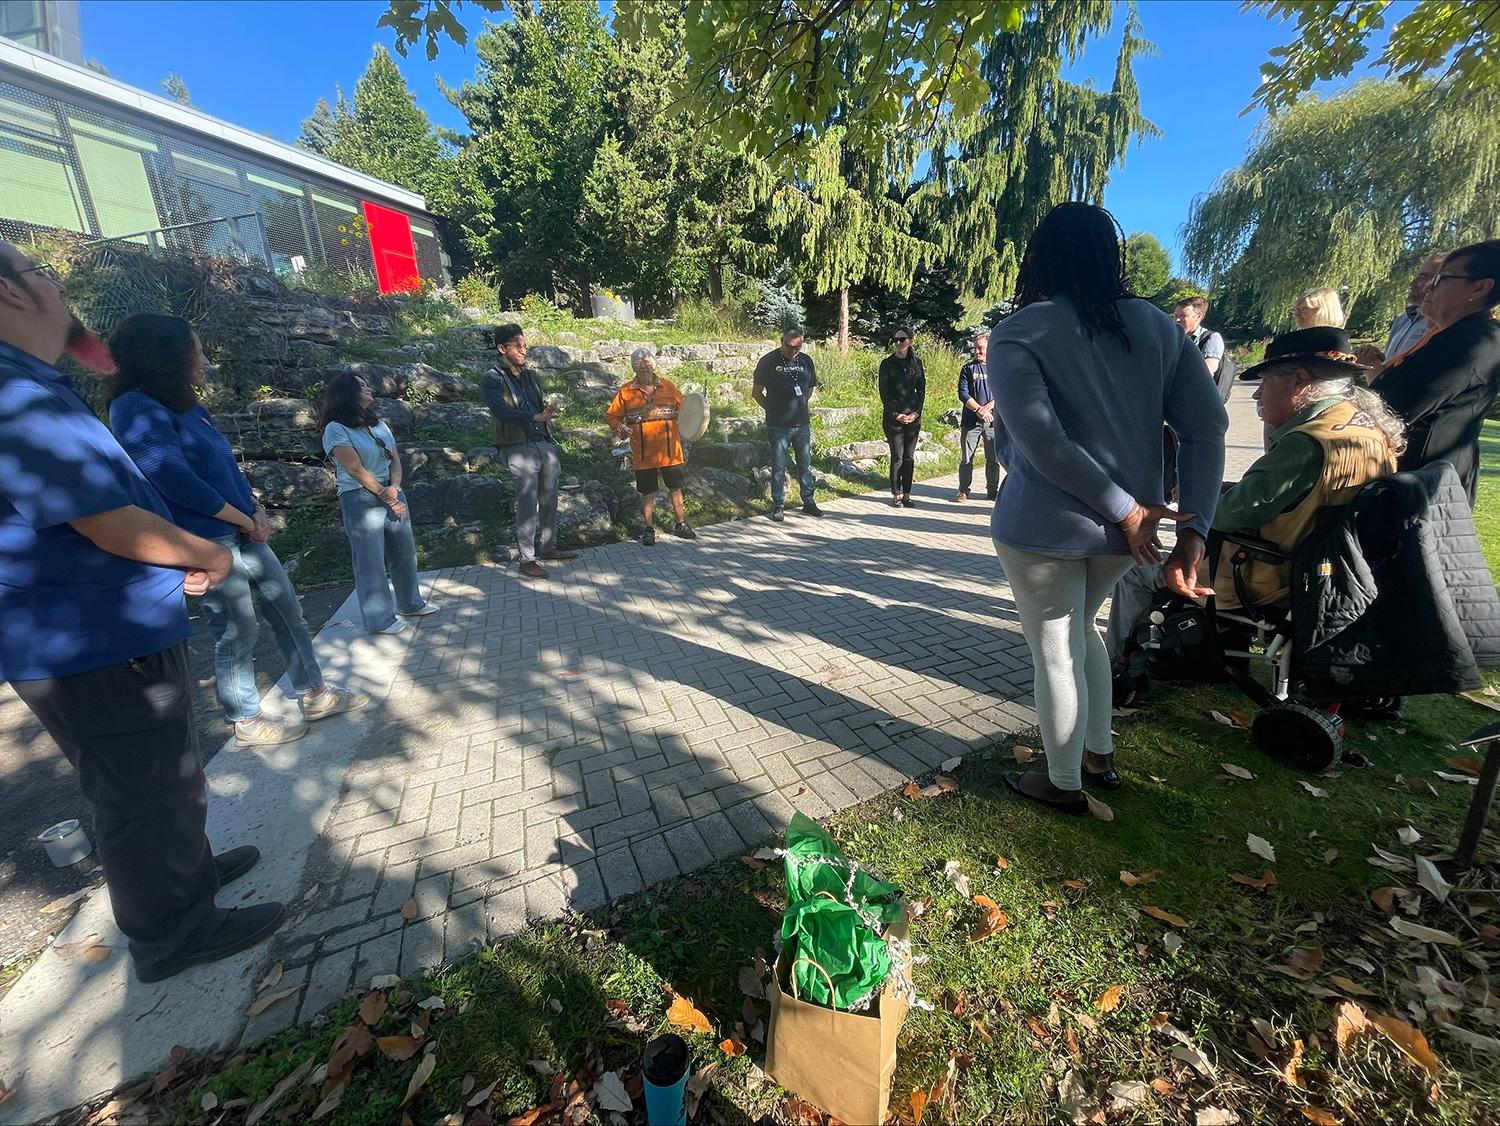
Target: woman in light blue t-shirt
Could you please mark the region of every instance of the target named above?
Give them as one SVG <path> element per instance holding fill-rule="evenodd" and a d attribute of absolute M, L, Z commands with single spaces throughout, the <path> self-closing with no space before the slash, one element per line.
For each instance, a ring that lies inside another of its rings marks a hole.
<path fill-rule="evenodd" d="M 373 633 L 398 634 L 407 628 L 404 619 L 438 612 L 436 607 L 423 601 L 418 582 L 415 543 L 405 497 L 401 490 L 402 466 L 393 433 L 373 410 L 373 394 L 365 381 L 350 373 L 329 380 L 319 398 L 319 416 L 324 450 L 335 460 L 340 507 L 351 548 L 356 588 L 364 626 Z"/>

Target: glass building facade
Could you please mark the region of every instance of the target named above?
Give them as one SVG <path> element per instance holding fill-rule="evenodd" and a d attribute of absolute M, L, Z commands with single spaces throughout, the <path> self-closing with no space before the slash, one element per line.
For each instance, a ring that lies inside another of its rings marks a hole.
<path fill-rule="evenodd" d="M 264 263 L 279 274 L 293 274 L 317 267 L 370 276 L 383 292 L 411 290 L 425 281 L 446 281 L 446 263 L 436 222 L 420 196 L 81 69 L 0 40 L 0 238 L 18 242 L 38 232 L 67 231 L 92 239 L 118 239 L 175 251 Z"/>

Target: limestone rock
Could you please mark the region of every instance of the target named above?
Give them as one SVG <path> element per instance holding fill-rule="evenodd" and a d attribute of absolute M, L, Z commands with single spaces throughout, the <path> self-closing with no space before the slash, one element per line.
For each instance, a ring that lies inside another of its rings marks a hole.
<path fill-rule="evenodd" d="M 727 506 L 735 506 L 747 503 L 755 493 L 755 488 L 747 476 L 714 466 L 692 470 L 687 477 L 685 489 L 688 494 L 706 503 Z"/>
<path fill-rule="evenodd" d="M 451 402 L 420 405 L 414 408 L 416 424 L 420 429 L 427 430 L 437 429 L 454 431 L 477 432 L 489 431 L 493 429 L 492 415 L 487 408 L 469 402 Z"/>
<path fill-rule="evenodd" d="M 288 362 L 294 367 L 311 369 L 327 367 L 337 356 L 337 350 L 331 346 L 307 340 L 288 340 L 286 353 Z"/>
<path fill-rule="evenodd" d="M 940 417 L 940 421 L 945 425 L 951 427 L 960 427 L 962 419 L 962 412 L 961 408 L 955 407 L 944 411 Z"/>
<path fill-rule="evenodd" d="M 406 385 L 406 373 L 403 368 L 364 361 L 329 364 L 322 370 L 326 379 L 346 374 L 352 375 L 362 379 L 370 386 L 372 393 L 378 397 L 396 398 L 402 394 Z"/>
<path fill-rule="evenodd" d="M 475 474 L 463 474 L 449 479 L 443 489 L 443 511 L 461 522 L 480 521 L 505 522 L 511 517 L 514 495 L 511 481 L 507 478 Z"/>
<path fill-rule="evenodd" d="M 614 538 L 613 522 L 618 503 L 612 491 L 598 480 L 591 480 L 575 487 L 567 487 L 559 490 L 557 528 L 559 536 L 573 537 L 585 542 L 598 542 Z"/>
<path fill-rule="evenodd" d="M 449 478 L 468 473 L 467 455 L 458 450 L 438 445 L 417 445 L 401 449 L 401 455 L 405 472 L 404 481 L 437 480 Z"/>
<path fill-rule="evenodd" d="M 255 401 L 247 405 L 244 411 L 213 416 L 214 425 L 230 442 L 241 458 L 253 459 L 318 460 L 324 457 L 313 404 L 304 399 L 276 398 Z"/>
<path fill-rule="evenodd" d="M 445 515 L 445 494 L 446 482 L 437 480 L 420 480 L 403 484 L 403 491 L 407 499 L 409 514 L 414 525 L 420 526 L 436 524 L 442 521 Z"/>
<path fill-rule="evenodd" d="M 706 467 L 711 467 L 744 471 L 768 463 L 770 455 L 769 444 L 764 442 L 725 442 L 713 443 L 697 442 L 690 447 L 689 464 L 695 470 Z"/>
<path fill-rule="evenodd" d="M 589 403 L 608 403 L 625 381 L 625 376 L 610 371 L 599 365 L 575 368 L 562 372 L 560 377 L 566 384 L 573 395 L 581 401 Z"/>
<path fill-rule="evenodd" d="M 424 362 L 409 364 L 405 370 L 405 394 L 419 402 L 447 402 L 467 400 L 476 396 L 478 390 L 474 383 L 461 376 L 441 371 Z"/>
<path fill-rule="evenodd" d="M 864 412 L 864 408 L 856 407 L 809 407 L 809 414 L 828 426 L 840 426 L 861 416 Z"/>
<path fill-rule="evenodd" d="M 279 461 L 246 461 L 242 468 L 257 498 L 267 507 L 290 507 L 316 501 L 333 500 L 337 494 L 333 471 L 323 466 L 297 464 Z"/>
<path fill-rule="evenodd" d="M 846 458 L 850 460 L 873 459 L 887 456 L 889 451 L 887 444 L 882 441 L 871 440 L 847 443 L 829 448 L 823 452 L 834 458 Z"/>
<path fill-rule="evenodd" d="M 935 464 L 940 461 L 942 455 L 935 451 L 918 449 L 912 452 L 913 462 L 917 465 L 930 465 Z"/>
<path fill-rule="evenodd" d="M 541 370 L 560 370 L 599 360 L 599 356 L 595 353 L 567 345 L 538 344 L 529 348 L 527 358 L 528 365 Z"/>
<path fill-rule="evenodd" d="M 747 370 L 751 365 L 750 359 L 746 355 L 729 353 L 720 355 L 710 360 L 707 365 L 710 371 L 717 374 L 727 374 Z"/>
<path fill-rule="evenodd" d="M 735 402 L 743 397 L 740 388 L 731 383 L 723 383 L 714 387 L 712 393 L 712 401 L 717 404 L 727 404 Z"/>
<path fill-rule="evenodd" d="M 714 426 L 723 434 L 731 439 L 762 435 L 764 424 L 763 418 L 752 416 L 727 416 L 714 419 Z"/>
<path fill-rule="evenodd" d="M 464 455 L 468 471 L 474 473 L 503 469 L 504 465 L 499 456 L 497 448 L 493 446 L 481 446 L 468 450 Z"/>
<path fill-rule="evenodd" d="M 397 399 L 376 397 L 373 402 L 373 408 L 379 418 L 386 422 L 395 437 L 401 439 L 409 437 L 415 425 L 415 415 L 411 406 Z"/>

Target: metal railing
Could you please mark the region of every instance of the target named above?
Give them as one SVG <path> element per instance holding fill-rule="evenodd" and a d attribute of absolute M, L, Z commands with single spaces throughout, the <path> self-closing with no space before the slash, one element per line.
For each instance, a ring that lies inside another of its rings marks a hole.
<path fill-rule="evenodd" d="M 186 251 L 191 253 L 215 255 L 216 248 L 210 245 L 213 236 L 201 242 L 195 238 L 179 241 L 168 239 L 169 234 L 207 228 L 212 232 L 222 223 L 230 256 L 242 263 L 256 262 L 269 266 L 268 244 L 263 217 L 259 212 L 252 212 L 168 225 L 121 235 L 89 240 L 85 245 L 95 247 L 116 243 L 145 241 L 145 245 L 156 251 Z M 243 220 L 254 220 L 257 247 L 250 247 L 236 225 Z"/>

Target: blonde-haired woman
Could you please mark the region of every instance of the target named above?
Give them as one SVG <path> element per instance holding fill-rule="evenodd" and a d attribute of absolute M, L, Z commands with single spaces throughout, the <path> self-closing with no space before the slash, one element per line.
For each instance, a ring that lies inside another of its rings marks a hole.
<path fill-rule="evenodd" d="M 1303 329 L 1321 326 L 1339 328 L 1344 328 L 1346 317 L 1337 290 L 1324 286 L 1308 290 L 1299 297 L 1293 307 L 1293 316 L 1297 329 Z"/>
<path fill-rule="evenodd" d="M 658 375 L 653 349 L 641 346 L 633 351 L 629 360 L 636 377 L 621 388 L 607 410 L 606 421 L 617 437 L 629 440 L 637 490 L 641 497 L 645 527 L 640 541 L 647 546 L 655 545 L 654 510 L 659 483 L 665 482 L 677 520 L 672 533 L 684 539 L 697 539 L 686 519 L 683 494 L 685 475 L 685 457 L 676 416 L 684 400 L 683 393 L 670 381 Z"/>

